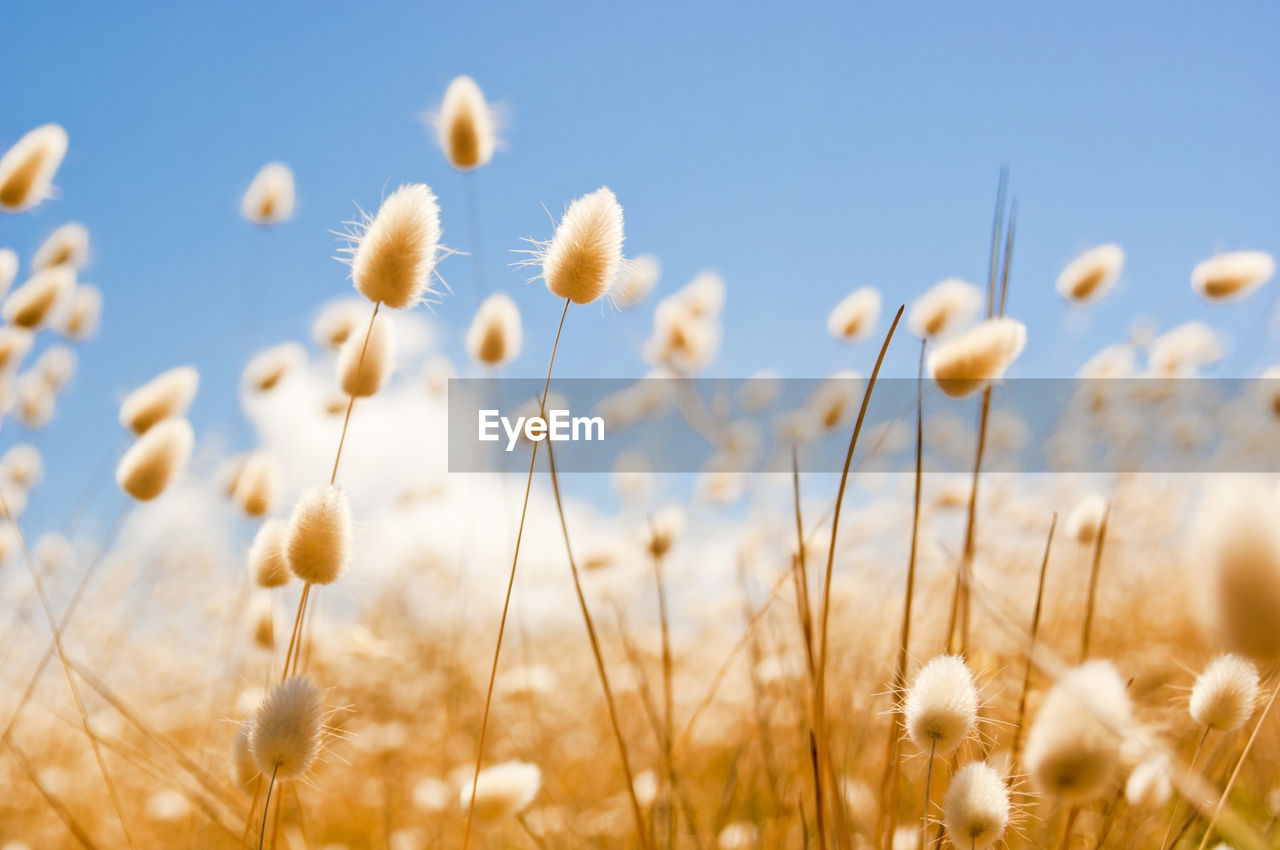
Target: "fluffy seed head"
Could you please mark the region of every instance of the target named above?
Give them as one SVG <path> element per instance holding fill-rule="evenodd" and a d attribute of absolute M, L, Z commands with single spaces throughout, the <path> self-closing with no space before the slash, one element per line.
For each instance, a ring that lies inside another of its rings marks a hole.
<path fill-rule="evenodd" d="M 610 292 L 610 297 L 614 305 L 622 310 L 636 306 L 645 299 L 657 283 L 661 275 L 661 263 L 654 255 L 645 254 L 633 258 L 625 263 L 616 282 Z"/>
<path fill-rule="evenodd" d="M 101 290 L 90 284 L 83 284 L 76 287 L 67 310 L 61 321 L 60 332 L 69 339 L 76 341 L 82 341 L 92 336 L 96 330 L 100 319 L 103 301 Z"/>
<path fill-rule="evenodd" d="M 287 527 L 284 521 L 276 518 L 270 518 L 265 521 L 256 533 L 248 553 L 248 560 L 251 573 L 256 584 L 264 588 L 274 588 L 288 583 L 292 576 L 284 556 L 284 543 Z"/>
<path fill-rule="evenodd" d="M 542 276 L 548 288 L 554 295 L 581 304 L 591 303 L 603 296 L 616 278 L 623 263 L 623 211 L 613 192 L 605 186 L 594 192 L 576 199 L 571 203 L 562 218 L 551 241 L 541 249 Z"/>
<path fill-rule="evenodd" d="M 879 292 L 871 287 L 863 287 L 846 296 L 832 311 L 828 318 L 827 327 L 830 334 L 837 339 L 849 343 L 856 343 L 865 340 L 873 330 L 878 319 L 881 307 L 881 297 Z"/>
<path fill-rule="evenodd" d="M 956 398 L 967 396 L 1000 378 L 1025 347 L 1027 330 L 1022 323 L 1010 318 L 1000 317 L 986 320 L 960 335 L 939 345 L 928 358 L 928 372 L 945 394 Z"/>
<path fill-rule="evenodd" d="M 236 478 L 236 485 L 232 494 L 233 499 L 246 515 L 252 517 L 264 516 L 272 511 L 278 498 L 283 473 L 279 461 L 269 453 L 262 451 L 255 451 L 246 458 Z"/>
<path fill-rule="evenodd" d="M 39 483 L 43 475 L 44 468 L 41 454 L 35 446 L 24 442 L 11 447 L 0 459 L 0 479 L 6 480 L 23 489 L 29 490 Z"/>
<path fill-rule="evenodd" d="M 1225 654 L 1214 658 L 1196 679 L 1190 702 L 1190 714 L 1196 722 L 1216 731 L 1231 732 L 1242 727 L 1252 714 L 1257 703 L 1259 688 L 1259 674 L 1257 668 L 1251 661 L 1235 655 Z"/>
<path fill-rule="evenodd" d="M 460 805 L 465 810 L 470 807 L 473 789 L 475 796 L 475 815 L 482 820 L 492 820 L 517 814 L 524 810 L 537 795 L 541 781 L 541 771 L 536 765 L 519 761 L 510 761 L 481 770 L 473 786 L 469 776 L 460 793 Z"/>
<path fill-rule="evenodd" d="M 1065 673 L 1049 691 L 1028 733 L 1024 759 L 1025 765 L 1037 787 L 1043 792 L 1069 804 L 1088 802 L 1104 793 L 1120 767 L 1120 750 L 1132 727 L 1132 711 L 1124 680 L 1109 661 L 1089 661 Z"/>
<path fill-rule="evenodd" d="M 284 536 L 283 547 L 285 560 L 291 572 L 303 582 L 324 585 L 335 581 L 346 568 L 350 556 L 351 540 L 351 515 L 346 493 L 334 485 L 324 485 L 304 491 L 294 509 Z"/>
<path fill-rule="evenodd" d="M 18 377 L 14 401 L 14 417 L 25 427 L 32 430 L 41 428 L 53 418 L 56 397 L 47 384 L 37 373 L 29 372 Z"/>
<path fill-rule="evenodd" d="M 1243 299 L 1267 282 L 1274 275 L 1276 263 L 1273 257 L 1265 251 L 1241 251 L 1219 254 L 1196 265 L 1191 273 L 1191 287 L 1197 294 L 1209 301 L 1218 302 L 1233 301 Z"/>
<path fill-rule="evenodd" d="M 61 392 L 70 381 L 74 373 L 77 361 L 75 354 L 71 349 L 63 345 L 55 345 L 49 347 L 42 353 L 33 366 L 33 370 L 46 384 L 52 393 L 57 394 Z"/>
<path fill-rule="evenodd" d="M 1102 298 L 1113 286 L 1121 274 L 1125 258 L 1123 250 L 1118 244 L 1106 244 L 1089 249 L 1070 262 L 1057 277 L 1056 288 L 1058 293 L 1070 302 L 1080 305 L 1090 304 Z"/>
<path fill-rule="evenodd" d="M 490 296 L 481 304 L 466 334 L 465 343 L 468 355 L 480 365 L 491 368 L 497 368 L 508 363 L 519 355 L 522 344 L 522 329 L 519 311 L 512 299 L 505 294 L 499 293 Z"/>
<path fill-rule="evenodd" d="M 254 645 L 263 650 L 272 650 L 275 646 L 275 636 L 276 622 L 283 619 L 276 607 L 269 591 L 259 590 L 252 595 L 248 608 L 248 623 L 250 636 Z"/>
<path fill-rule="evenodd" d="M 52 180 L 65 155 L 68 142 L 66 131 L 58 124 L 48 124 L 33 129 L 24 136 L 0 158 L 0 208 L 8 212 L 18 212 L 34 206 L 52 195 Z"/>
<path fill-rule="evenodd" d="M 1125 797 L 1130 805 L 1138 809 L 1158 809 L 1166 804 L 1172 793 L 1171 769 L 1167 758 L 1161 754 L 1155 754 L 1140 762 L 1131 772 L 1125 784 Z"/>
<path fill-rule="evenodd" d="M 294 176 L 289 166 L 279 162 L 272 162 L 263 166 L 251 182 L 242 199 L 241 208 L 242 216 L 253 224 L 267 226 L 281 223 L 289 219 L 292 214 L 295 202 L 295 189 Z"/>
<path fill-rule="evenodd" d="M 950 332 L 968 323 L 976 314 L 981 306 L 983 298 L 981 291 L 975 286 L 958 278 L 948 278 L 938 283 L 916 299 L 907 314 L 907 321 L 912 333 L 921 338 L 935 338 Z"/>
<path fill-rule="evenodd" d="M 157 423 L 138 438 L 121 459 L 117 468 L 116 479 L 119 486 L 126 494 L 140 501 L 149 501 L 159 496 L 186 465 L 194 446 L 194 434 L 190 424 L 185 419 L 171 418 Z"/>
<path fill-rule="evenodd" d="M 363 223 L 354 236 L 355 245 L 351 250 L 352 277 L 356 289 L 372 302 L 381 302 L 394 309 L 410 307 L 432 293 L 429 280 L 437 262 L 441 231 L 439 207 L 433 191 L 426 184 L 405 184 L 384 200 L 375 217 Z"/>
<path fill-rule="evenodd" d="M 1066 529 L 1068 535 L 1083 544 L 1092 544 L 1097 537 L 1107 510 L 1107 502 L 1100 494 L 1092 493 L 1081 499 L 1067 516 Z"/>
<path fill-rule="evenodd" d="M 243 373 L 243 384 L 251 390 L 258 392 L 267 392 L 273 389 L 292 371 L 305 361 L 305 352 L 297 343 L 287 342 L 272 347 L 255 355 L 246 366 Z"/>
<path fill-rule="evenodd" d="M 699 305 L 677 294 L 660 300 L 655 310 L 653 334 L 644 346 L 644 356 L 650 364 L 684 375 L 696 373 L 707 367 L 717 353 L 721 339 L 721 331 L 714 313 L 708 313 Z"/>
<path fill-rule="evenodd" d="M 1223 344 L 1216 333 L 1201 321 L 1191 321 L 1175 327 L 1153 340 L 1148 351 L 1148 365 L 1150 372 L 1159 377 L 1189 377 L 1194 375 L 1198 369 L 1220 360 L 1225 355 Z"/>
<path fill-rule="evenodd" d="M 241 723 L 238 727 L 231 746 L 230 774 L 233 782 L 245 790 L 261 775 L 251 750 L 250 745 L 252 725 L 248 723 Z"/>
<path fill-rule="evenodd" d="M 19 267 L 19 259 L 17 254 L 14 250 L 7 248 L 0 248 L 0 297 L 7 293 L 9 288 L 16 277 Z"/>
<path fill-rule="evenodd" d="M 125 398 L 120 407 L 119 422 L 136 435 L 141 435 L 157 423 L 167 418 L 184 416 L 196 394 L 199 382 L 198 370 L 190 366 L 179 366 L 162 373 L 136 389 Z"/>
<path fill-rule="evenodd" d="M 327 305 L 317 317 L 312 327 L 313 337 L 318 344 L 328 348 L 339 348 L 354 331 L 361 330 L 367 325 L 369 312 L 366 304 L 358 299 L 346 298 Z"/>
<path fill-rule="evenodd" d="M 472 78 L 464 75 L 457 77 L 449 84 L 438 112 L 432 118 L 438 142 L 451 166 L 461 171 L 469 171 L 487 164 L 491 159 L 497 142 L 495 117 L 479 87 Z"/>
<path fill-rule="evenodd" d="M 999 840 L 1009 823 L 1011 806 L 1008 788 L 999 773 L 988 764 L 976 762 L 962 767 L 952 779 L 944 800 L 943 818 L 948 837 L 955 848 L 985 848 Z"/>
<path fill-rule="evenodd" d="M 945 756 L 955 751 L 970 733 L 976 720 L 979 702 L 977 691 L 970 672 L 962 658 L 952 655 L 942 655 L 932 659 L 919 671 L 907 693 L 903 708 L 905 726 L 909 737 L 917 747 L 926 752 L 932 750 L 938 756 Z"/>
<path fill-rule="evenodd" d="M 1194 574 L 1204 585 L 1195 589 L 1198 597 L 1204 600 L 1216 631 L 1230 649 L 1258 661 L 1267 662 L 1280 657 L 1280 530 L 1275 523 L 1278 509 L 1272 489 L 1245 479 L 1221 483 L 1206 495 L 1197 523 L 1196 541 L 1200 549 L 1197 560 L 1204 566 Z"/>
<path fill-rule="evenodd" d="M 323 697 L 318 687 L 306 676 L 289 678 L 275 686 L 259 708 L 251 729 L 249 745 L 259 771 L 268 778 L 274 775 L 277 781 L 294 779 L 306 772 L 319 754 L 323 721 Z"/>
<path fill-rule="evenodd" d="M 74 271 L 64 266 L 55 266 L 35 272 L 28 281 L 8 295 L 0 312 L 6 322 L 21 328 L 37 330 L 53 315 L 56 307 L 72 297 L 75 287 Z"/>
<path fill-rule="evenodd" d="M 35 337 L 29 330 L 5 325 L 0 328 L 0 370 L 17 367 L 30 349 Z"/>
<path fill-rule="evenodd" d="M 81 223 L 71 222 L 59 227 L 48 236 L 35 253 L 31 264 L 34 271 L 64 264 L 74 271 L 80 269 L 86 262 L 89 252 L 89 233 Z"/>
<path fill-rule="evenodd" d="M 390 320 L 380 314 L 374 321 L 369 332 L 366 346 L 366 334 L 363 329 L 350 335 L 341 347 L 338 357 L 336 367 L 339 384 L 343 392 L 350 396 L 365 397 L 376 394 L 384 384 L 392 369 L 394 357 L 394 341 Z"/>

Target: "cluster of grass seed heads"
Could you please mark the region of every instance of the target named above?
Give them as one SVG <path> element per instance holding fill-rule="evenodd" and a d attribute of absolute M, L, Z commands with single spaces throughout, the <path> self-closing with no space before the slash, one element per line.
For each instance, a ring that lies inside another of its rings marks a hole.
<path fill-rule="evenodd" d="M 304 491 L 294 508 L 284 535 L 283 546 L 285 560 L 292 574 L 305 583 L 323 585 L 330 584 L 344 572 L 350 558 L 352 521 L 348 500 L 344 491 L 333 485 L 322 485 Z"/>

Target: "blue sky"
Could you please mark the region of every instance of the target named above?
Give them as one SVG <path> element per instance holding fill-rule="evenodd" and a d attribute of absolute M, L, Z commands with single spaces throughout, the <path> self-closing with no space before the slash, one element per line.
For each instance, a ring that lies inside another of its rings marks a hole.
<path fill-rule="evenodd" d="M 428 181 L 442 200 L 446 243 L 469 249 L 461 177 L 447 168 L 420 120 L 455 74 L 470 73 L 506 111 L 505 147 L 477 177 L 490 286 L 511 292 L 525 316 L 526 349 L 513 374 L 541 372 L 560 305 L 510 263 L 522 237 L 551 235 L 545 211 L 606 183 L 626 209 L 629 252 L 659 255 L 668 292 L 705 268 L 719 269 L 728 283 L 724 345 L 711 374 L 742 377 L 769 366 L 792 376 L 817 377 L 844 366 L 868 370 L 875 343 L 849 350 L 824 336 L 826 312 L 849 290 L 869 283 L 883 289 L 887 312 L 945 276 L 983 279 L 996 172 L 1007 163 L 1022 207 L 1009 313 L 1028 322 L 1031 338 L 1018 375 L 1067 375 L 1144 311 L 1164 326 L 1200 317 L 1235 336 L 1225 373 L 1254 374 L 1280 352 L 1260 336 L 1277 282 L 1241 305 L 1207 308 L 1189 290 L 1190 267 L 1216 250 L 1254 248 L 1280 253 L 1280 60 L 1275 49 L 1280 7 L 1270 3 L 1036 4 L 795 4 L 62 3 L 9 0 L 0 11 L 0 147 L 41 122 L 65 125 L 71 148 L 57 180 L 62 196 L 28 215 L 0 218 L 0 244 L 17 248 L 25 264 L 43 236 L 65 220 L 82 220 L 93 236 L 93 263 L 83 277 L 101 286 L 107 299 L 100 335 L 81 349 L 80 369 L 51 426 L 33 439 L 53 460 L 30 517 L 53 526 L 80 489 L 84 466 L 117 446 L 116 403 L 128 389 L 173 364 L 193 362 L 204 378 L 192 418 L 199 431 L 229 421 L 247 335 L 257 346 L 305 336 L 317 304 L 350 290 L 332 231 L 403 181 Z M 639 374 L 650 311 L 621 315 L 591 307 L 572 312 L 556 370 L 562 375 L 613 377 Z M 1104 241 L 1121 242 L 1129 258 L 1119 289 L 1084 314 L 1070 315 L 1051 290 L 1059 269 L 1080 250 Z M 238 215 L 238 198 L 258 167 L 275 158 L 292 165 L 300 199 L 294 220 L 272 232 L 255 232 Z M 455 256 L 440 268 L 456 290 L 436 311 L 443 327 L 464 328 L 473 308 L 470 260 Z M 888 362 L 892 374 L 911 374 L 916 354 L 904 338 Z M 0 447 L 31 437 L 6 421 Z"/>

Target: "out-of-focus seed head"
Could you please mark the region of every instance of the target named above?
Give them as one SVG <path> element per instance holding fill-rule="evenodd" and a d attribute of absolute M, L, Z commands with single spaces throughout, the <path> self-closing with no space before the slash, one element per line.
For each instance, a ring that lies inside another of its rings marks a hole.
<path fill-rule="evenodd" d="M 61 164 L 67 149 L 68 141 L 66 131 L 58 124 L 46 124 L 29 131 L 0 158 L 0 208 L 7 212 L 19 212 L 35 206 L 53 195 L 52 180 Z"/>
<path fill-rule="evenodd" d="M 952 397 L 964 397 L 981 389 L 1001 377 L 1022 351 L 1026 342 L 1026 328 L 1022 323 L 1010 318 L 1001 317 L 986 320 L 960 335 L 940 344 L 928 357 L 928 372 L 945 394 Z"/>
<path fill-rule="evenodd" d="M 465 345 L 469 356 L 480 365 L 489 368 L 497 368 L 511 362 L 519 355 L 522 344 L 522 326 L 519 312 L 513 300 L 505 294 L 499 293 L 490 296 L 481 304 L 466 334 Z"/>
<path fill-rule="evenodd" d="M 199 375 L 196 369 L 190 366 L 179 366 L 162 373 L 136 389 L 125 398 L 120 407 L 119 418 L 121 424 L 136 435 L 141 435 L 157 423 L 167 418 L 184 416 L 195 396 L 199 386 Z"/>
<path fill-rule="evenodd" d="M 610 291 L 610 299 L 615 306 L 621 309 L 629 309 L 641 303 L 655 287 L 661 276 L 661 264 L 657 257 L 650 254 L 644 254 L 633 258 L 624 264 L 619 277 Z"/>
<path fill-rule="evenodd" d="M 1125 256 L 1122 248 L 1116 244 L 1105 244 L 1085 251 L 1069 263 L 1057 277 L 1056 288 L 1059 294 L 1073 304 L 1086 305 L 1100 300 L 1114 285 L 1119 278 L 1123 268 Z"/>
<path fill-rule="evenodd" d="M 865 340 L 873 331 L 881 309 L 881 294 L 873 287 L 864 287 L 856 290 L 846 297 L 833 309 L 828 318 L 827 327 L 830 334 L 837 339 L 849 343 L 857 343 Z"/>
<path fill-rule="evenodd" d="M 516 815 L 529 806 L 538 793 L 541 782 L 541 771 L 536 765 L 519 761 L 510 761 L 481 770 L 473 785 L 469 777 L 460 793 L 460 804 L 464 811 L 471 806 L 473 789 L 475 796 L 474 809 L 476 817 L 482 820 L 493 820 Z"/>
<path fill-rule="evenodd" d="M 116 478 L 119 486 L 126 494 L 140 501 L 148 501 L 160 496 L 185 466 L 194 447 L 194 433 L 186 419 L 171 418 L 161 421 L 149 429 L 126 451 L 117 468 Z"/>
<path fill-rule="evenodd" d="M 1276 265 L 1273 257 L 1265 251 L 1239 251 L 1219 254 L 1196 265 L 1192 271 L 1191 280 L 1192 289 L 1200 296 L 1211 302 L 1221 302 L 1241 300 L 1266 283 L 1274 274 Z"/>
<path fill-rule="evenodd" d="M 270 162 L 262 167 L 252 180 L 242 199 L 241 212 L 245 219 L 256 225 L 267 226 L 282 223 L 291 217 L 295 203 L 295 184 L 293 171 L 282 162 Z"/>
<path fill-rule="evenodd" d="M 346 494 L 335 485 L 324 485 L 304 491 L 294 509 L 285 534 L 283 549 L 286 562 L 291 572 L 303 582 L 322 585 L 331 583 L 341 575 L 349 562 L 351 545 L 351 514 Z"/>
<path fill-rule="evenodd" d="M 8 295 L 0 312 L 6 322 L 18 327 L 37 331 L 55 314 L 58 307 L 73 297 L 76 283 L 74 271 L 64 266 L 54 266 L 34 273 L 28 281 Z"/>
<path fill-rule="evenodd" d="M 279 493 L 283 472 L 280 462 L 270 453 L 263 451 L 256 451 L 249 454 L 240 470 L 232 496 L 235 502 L 246 515 L 252 517 L 263 517 L 274 509 Z"/>
<path fill-rule="evenodd" d="M 912 304 L 907 314 L 908 326 L 917 337 L 930 339 L 942 336 L 956 330 L 971 321 L 981 307 L 983 300 L 982 292 L 975 286 L 958 278 L 948 278 L 938 283 L 921 295 Z"/>
<path fill-rule="evenodd" d="M 394 364 L 394 339 L 390 320 L 380 314 L 374 321 L 367 335 L 364 329 L 351 334 L 343 344 L 339 352 L 336 367 L 339 384 L 343 392 L 350 396 L 365 397 L 377 394 L 387 379 Z"/>
<path fill-rule="evenodd" d="M 96 331 L 100 320 L 103 301 L 101 290 L 90 284 L 82 284 L 76 287 L 64 316 L 62 317 L 59 330 L 67 338 L 76 341 L 82 341 L 91 337 Z"/>
<path fill-rule="evenodd" d="M 288 583 L 292 576 L 284 555 L 284 544 L 287 528 L 283 519 L 271 518 L 266 520 L 258 530 L 249 549 L 248 560 L 251 573 L 256 584 L 264 588 L 274 588 Z"/>
<path fill-rule="evenodd" d="M 494 113 L 487 103 L 482 91 L 472 78 L 464 75 L 453 79 L 447 88 L 439 110 L 432 118 L 438 142 L 451 166 L 461 171 L 470 171 L 486 165 L 491 159 L 497 144 L 497 121 Z"/>

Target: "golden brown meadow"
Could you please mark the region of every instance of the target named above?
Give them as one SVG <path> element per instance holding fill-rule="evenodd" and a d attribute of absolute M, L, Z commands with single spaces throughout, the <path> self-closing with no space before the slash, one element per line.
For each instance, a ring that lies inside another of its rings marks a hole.
<path fill-rule="evenodd" d="M 530 444 L 527 476 L 362 477 L 411 422 L 440 421 L 450 363 L 414 351 L 413 306 L 441 297 L 442 212 L 427 185 L 399 187 L 350 229 L 351 276 L 360 298 L 325 305 L 311 331 L 319 352 L 289 342 L 260 353 L 245 368 L 241 399 L 263 445 L 231 460 L 204 446 L 184 417 L 199 387 L 196 368 L 176 365 L 124 399 L 118 419 L 130 437 L 114 474 L 131 501 L 102 537 L 27 534 L 22 510 L 47 461 L 23 444 L 0 457 L 4 569 L 15 576 L 4 611 L 0 847 L 638 848 L 1265 847 L 1280 841 L 1280 723 L 1272 709 L 1280 683 L 1280 518 L 1272 481 L 1135 474 L 1086 477 L 983 473 L 983 456 L 1010 434 L 988 392 L 1019 356 L 1030 331 L 1005 313 L 1015 240 L 998 207 L 985 288 L 951 278 L 902 307 L 867 287 L 848 295 L 825 321 L 867 380 L 830 380 L 798 410 L 774 411 L 763 379 L 742 402 L 798 447 L 825 433 L 849 440 L 843 475 L 738 475 L 730 461 L 750 443 L 748 424 L 688 414 L 721 453 L 686 504 L 659 503 L 643 458 L 626 457 L 612 475 L 625 508 L 606 517 L 562 493 L 551 444 Z M 466 346 L 478 369 L 500 371 L 528 340 L 551 345 L 541 401 L 556 383 L 556 350 L 571 311 L 613 295 L 620 310 L 639 306 L 661 274 L 657 259 L 624 257 L 624 206 L 604 187 L 569 202 L 550 240 L 532 241 L 529 264 L 563 306 L 559 327 L 526 330 L 511 299 L 478 291 Z M 88 231 L 77 225 L 57 230 L 3 306 L 0 353 L 10 414 L 31 428 L 49 420 L 75 366 L 73 350 L 57 342 L 24 368 L 36 334 L 91 338 L 103 296 L 76 277 L 88 254 Z M 887 348 L 920 343 L 921 388 L 971 400 L 980 436 L 970 476 L 922 474 L 920 454 L 948 435 L 913 409 L 904 420 L 917 460 L 915 474 L 862 476 L 858 466 L 876 444 L 862 420 Z M 707 273 L 658 303 L 645 353 L 657 375 L 695 376 L 719 347 L 725 282 Z M 1221 353 L 1212 330 L 1197 322 L 1107 349 L 1085 367 L 1089 376 L 1192 375 Z M 462 172 L 481 170 L 497 149 L 494 116 L 474 80 L 459 78 L 434 123 L 448 162 Z M 47 199 L 67 141 L 59 127 L 42 127 L 0 160 L 0 202 L 13 213 Z M 1242 251 L 1197 265 L 1191 284 L 1209 302 L 1248 296 L 1275 271 L 1269 254 Z M 1058 292 L 1078 306 L 1102 298 L 1122 273 L 1123 250 L 1107 244 L 1082 255 L 1057 277 Z M 295 203 L 292 172 L 272 162 L 250 184 L 241 212 L 256 227 L 285 226 Z M 666 403 L 641 385 L 616 401 L 616 421 L 643 421 Z M 15 252 L 0 261 L 6 291 L 19 271 Z M 234 513 L 251 533 L 229 537 L 219 530 Z M 753 505 L 748 521 L 718 510 L 740 500 Z"/>

